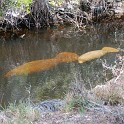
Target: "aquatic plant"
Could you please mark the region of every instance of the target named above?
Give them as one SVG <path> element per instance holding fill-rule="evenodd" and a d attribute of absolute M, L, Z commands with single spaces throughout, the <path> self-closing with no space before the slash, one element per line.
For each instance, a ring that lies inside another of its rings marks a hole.
<path fill-rule="evenodd" d="M 104 47 L 100 50 L 97 50 L 88 52 L 82 55 L 78 58 L 78 62 L 81 63 L 85 63 L 83 62 L 89 61 L 94 59 L 99 58 L 108 53 L 113 52 L 119 52 L 119 50 L 111 47 Z"/>
<path fill-rule="evenodd" d="M 69 83 L 71 82 L 72 76 L 70 74 L 60 73 L 54 73 L 56 74 L 52 75 L 52 79 L 47 77 L 44 82 L 43 80 L 39 85 L 34 88 L 32 92 L 33 92 L 33 93 L 32 97 L 36 99 L 38 101 L 49 99 L 59 99 L 63 98 L 68 88 Z"/>

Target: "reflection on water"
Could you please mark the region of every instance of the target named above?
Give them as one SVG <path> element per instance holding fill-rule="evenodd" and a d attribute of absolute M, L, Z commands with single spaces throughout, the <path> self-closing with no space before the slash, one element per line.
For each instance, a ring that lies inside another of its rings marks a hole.
<path fill-rule="evenodd" d="M 76 55 L 81 55 L 89 51 L 94 50 L 100 49 L 105 46 L 109 46 L 111 47 L 124 49 L 124 27 L 117 27 L 105 25 L 99 25 L 95 27 L 88 27 L 85 32 L 83 31 L 81 32 L 75 31 L 74 27 L 66 28 L 51 29 L 39 31 L 24 31 L 25 35 L 24 39 L 19 38 L 14 40 L 12 39 L 5 41 L 1 39 L 0 42 L 0 97 L 1 103 L 7 102 L 11 102 L 15 100 L 23 99 L 29 97 L 30 94 L 33 100 L 39 100 L 55 98 L 62 98 L 66 92 L 70 83 L 74 80 L 78 80 L 85 83 L 86 87 L 90 88 L 98 83 L 102 83 L 106 80 L 110 78 L 110 72 L 105 71 L 102 66 L 102 60 L 107 60 L 108 64 L 113 64 L 117 54 L 112 54 L 106 55 L 100 59 L 98 59 L 82 64 L 78 64 L 77 62 L 63 63 L 58 64 L 53 68 L 49 70 L 45 70 L 41 72 L 37 72 L 32 74 L 27 74 L 19 76 L 13 76 L 8 78 L 4 78 L 4 74 L 16 67 L 23 64 L 31 61 L 47 59 L 54 58 L 58 53 L 65 52 L 72 52 L 78 54 Z M 123 54 L 122 52 L 118 54 Z"/>

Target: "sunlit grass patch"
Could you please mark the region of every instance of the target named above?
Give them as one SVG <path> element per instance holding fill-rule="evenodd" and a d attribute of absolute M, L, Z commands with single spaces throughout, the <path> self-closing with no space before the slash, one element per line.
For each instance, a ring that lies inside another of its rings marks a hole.
<path fill-rule="evenodd" d="M 2 15 L 6 13 L 6 10 L 7 12 L 10 8 L 11 10 L 12 11 L 19 12 L 19 13 L 23 11 L 23 12 L 28 13 L 30 12 L 30 6 L 32 2 L 32 0 L 15 0 L 17 1 L 13 0 L 6 0 L 1 3 L 1 8 L 0 15 Z"/>
<path fill-rule="evenodd" d="M 69 89 L 65 97 L 65 104 L 66 102 L 64 110 L 65 111 L 67 112 L 74 111 L 81 113 L 85 112 L 86 108 L 90 107 L 90 104 L 88 100 L 87 93 L 86 89 L 85 88 L 83 83 L 81 81 L 80 83 L 79 77 L 80 79 L 80 75 L 77 75 L 76 79 L 72 81 L 72 82 L 69 87 Z"/>
<path fill-rule="evenodd" d="M 32 2 L 32 0 L 17 0 L 17 4 L 16 2 L 18 8 L 19 8 L 23 5 L 25 9 L 25 10 L 28 14 L 30 11 L 30 6 Z"/>
<path fill-rule="evenodd" d="M 19 102 L 18 104 L 12 103 L 10 103 L 8 107 L 2 111 L 0 113 L 0 120 L 1 124 L 30 124 L 38 120 L 40 115 L 40 113 L 32 107 L 30 103 L 26 102 Z"/>
<path fill-rule="evenodd" d="M 79 98 L 73 98 L 69 101 L 66 103 L 64 110 L 67 112 L 72 111 L 76 111 L 81 113 L 85 111 L 85 107 L 84 107 L 86 104 L 86 100 L 85 102 L 82 98 L 78 97 Z"/>
<path fill-rule="evenodd" d="M 49 0 L 49 4 L 53 6 L 58 6 L 58 7 L 64 4 L 66 4 L 66 0 Z M 79 3 L 79 0 L 71 0 L 68 2 Z"/>

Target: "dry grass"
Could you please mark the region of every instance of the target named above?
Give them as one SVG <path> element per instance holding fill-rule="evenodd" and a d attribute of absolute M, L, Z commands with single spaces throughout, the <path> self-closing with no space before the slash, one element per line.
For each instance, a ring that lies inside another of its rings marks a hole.
<path fill-rule="evenodd" d="M 9 104 L 9 106 L 7 108 L 0 112 L 0 124 L 31 124 L 36 121 L 38 120 L 40 115 L 38 111 L 37 111 L 33 108 L 32 107 L 29 103 L 20 102 L 19 104 L 11 104 L 13 103 Z"/>
<path fill-rule="evenodd" d="M 103 85 L 97 85 L 93 90 L 92 88 L 92 92 L 96 95 L 96 97 L 105 101 L 108 103 L 113 104 L 111 105 L 116 104 L 124 104 L 124 82 L 123 84 L 124 80 L 124 57 L 122 56 L 118 56 L 118 58 L 116 62 L 115 60 L 115 65 L 113 66 L 111 66 L 105 63 L 103 63 L 103 67 L 107 69 L 111 70 L 112 74 L 113 72 L 114 77 L 113 79 L 107 82 Z"/>

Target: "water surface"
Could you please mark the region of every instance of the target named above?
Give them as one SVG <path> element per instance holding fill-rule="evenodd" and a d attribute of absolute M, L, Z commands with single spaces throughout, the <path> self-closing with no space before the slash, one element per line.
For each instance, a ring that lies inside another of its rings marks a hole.
<path fill-rule="evenodd" d="M 75 81 L 81 82 L 85 84 L 87 88 L 92 88 L 97 84 L 101 84 L 110 79 L 111 77 L 111 72 L 102 68 L 102 61 L 106 61 L 108 65 L 113 65 L 118 55 L 123 55 L 123 52 L 116 53 L 112 53 L 108 54 L 103 57 L 87 62 L 83 64 L 78 64 L 78 62 L 62 63 L 48 70 L 31 74 L 28 74 L 20 76 L 13 76 L 8 78 L 4 78 L 4 74 L 10 70 L 22 64 L 30 61 L 46 59 L 54 58 L 58 53 L 63 52 L 72 52 L 76 53 L 80 55 L 89 51 L 94 50 L 100 49 L 105 46 L 109 46 L 111 47 L 124 49 L 124 26 L 119 26 L 112 24 L 103 24 L 99 25 L 87 27 L 85 31 L 81 31 L 77 30 L 73 27 L 61 27 L 52 29 L 33 31 L 35 30 L 28 31 L 24 31 L 25 37 L 23 38 L 10 38 L 6 40 L 1 36 L 0 43 L 0 103 L 5 103 L 16 101 L 30 97 L 34 100 L 43 100 L 55 98 L 63 98 L 68 89 L 69 84 Z"/>

